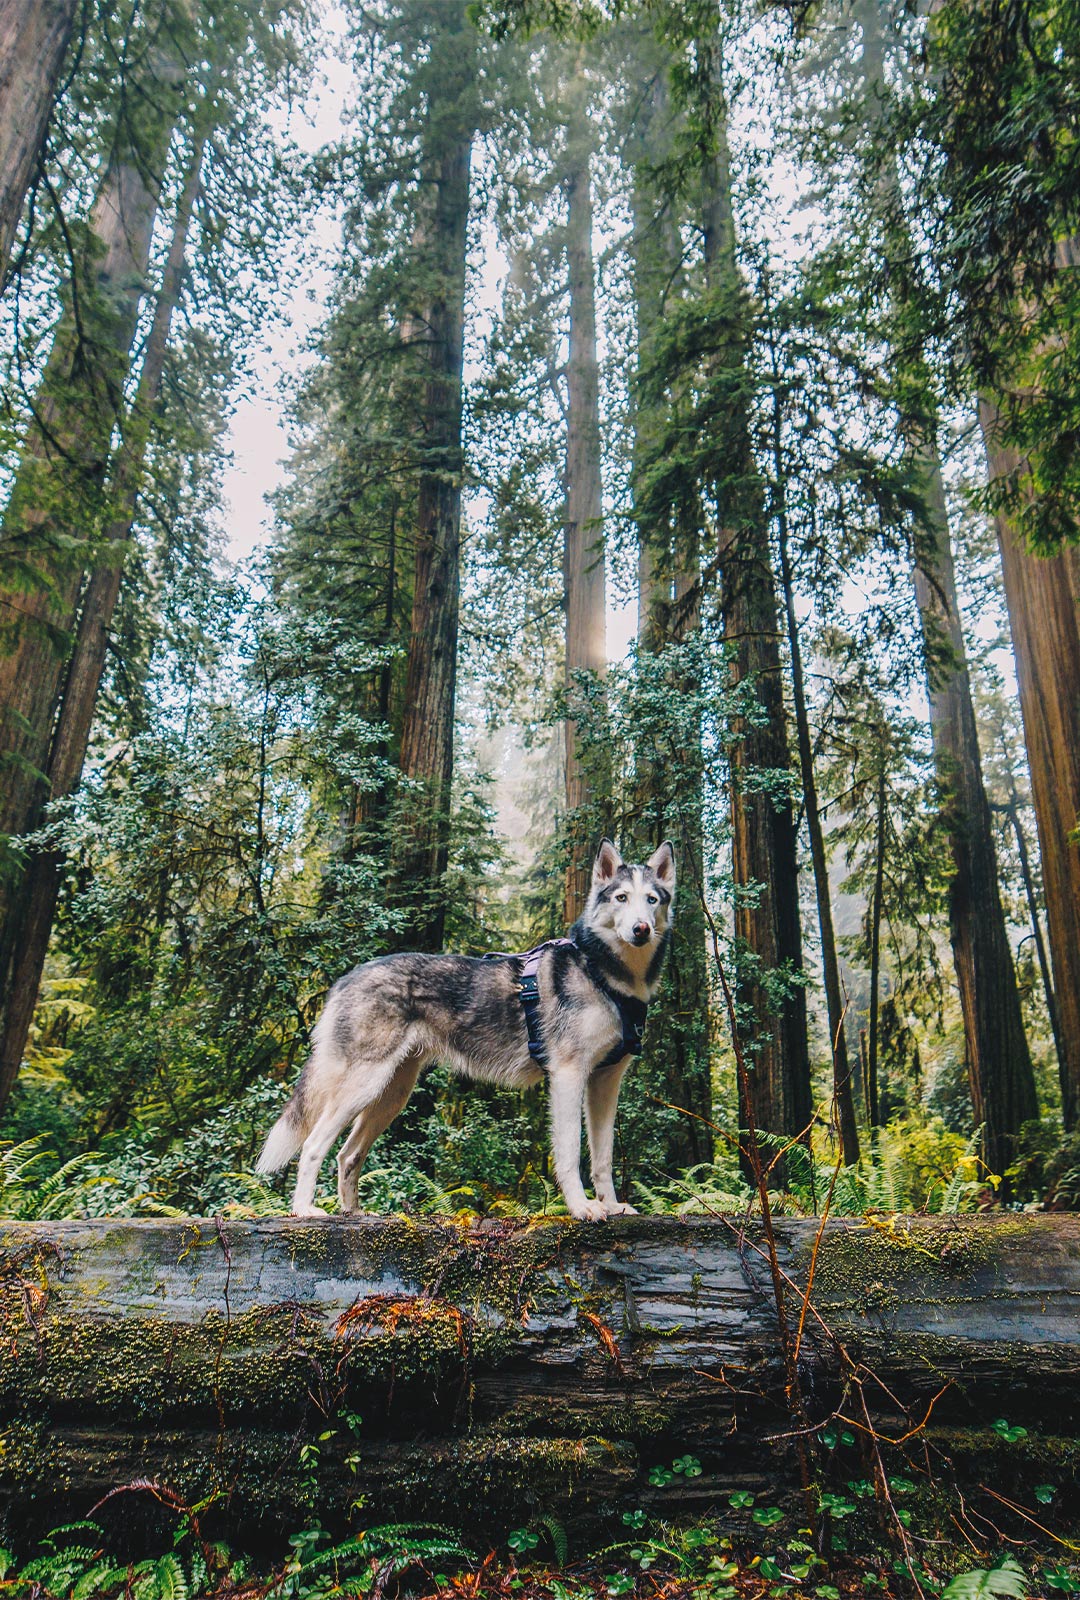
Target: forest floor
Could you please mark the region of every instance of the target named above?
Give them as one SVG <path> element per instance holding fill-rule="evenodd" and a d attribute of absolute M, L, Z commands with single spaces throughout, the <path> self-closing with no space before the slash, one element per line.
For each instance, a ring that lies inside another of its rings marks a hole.
<path fill-rule="evenodd" d="M 803 1538 L 780 1544 L 731 1542 L 699 1523 L 629 1546 L 621 1542 L 557 1564 L 490 1553 L 485 1557 L 464 1559 L 460 1545 L 419 1524 L 384 1527 L 336 1543 L 318 1527 L 290 1538 L 291 1556 L 269 1561 L 236 1556 L 223 1545 L 206 1543 L 189 1523 L 178 1531 L 172 1551 L 128 1561 L 94 1523 L 83 1522 L 55 1530 L 24 1563 L 0 1549 L 0 1596 L 18 1600 L 338 1600 L 651 1600 L 947 1600 L 991 1600 L 998 1596 L 1040 1600 L 1080 1594 L 1080 1547 L 1057 1539 L 1054 1550 L 1030 1544 L 980 1553 L 972 1541 L 937 1542 L 933 1565 L 911 1567 L 887 1541 L 856 1556 L 845 1551 L 822 1559 Z"/>
<path fill-rule="evenodd" d="M 1027 1550 L 1019 1560 L 1014 1556 L 961 1556 L 954 1548 L 946 1558 L 951 1576 L 917 1567 L 915 1578 L 902 1560 L 889 1549 L 874 1557 L 835 1556 L 831 1560 L 807 1559 L 806 1553 L 758 1552 L 746 1549 L 725 1550 L 695 1574 L 657 1567 L 644 1573 L 630 1565 L 597 1558 L 554 1570 L 488 1561 L 427 1590 L 409 1582 L 407 1592 L 424 1600 L 618 1600 L 822 1600 L 881 1600 L 925 1594 L 928 1600 L 988 1600 L 995 1595 L 1024 1597 L 1028 1600 L 1051 1600 L 1059 1594 L 1080 1594 L 1080 1565 L 1068 1567 L 1054 1557 Z"/>

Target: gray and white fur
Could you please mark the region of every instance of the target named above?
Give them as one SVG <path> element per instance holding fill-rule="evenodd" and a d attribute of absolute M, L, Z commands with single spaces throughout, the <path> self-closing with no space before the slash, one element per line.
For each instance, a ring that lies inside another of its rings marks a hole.
<path fill-rule="evenodd" d="M 572 945 L 558 945 L 544 952 L 538 972 L 541 1028 L 548 1061 L 543 1069 L 530 1057 L 514 957 L 477 958 L 455 955 L 395 954 L 359 965 L 333 985 L 313 1034 L 313 1049 L 290 1100 L 268 1136 L 255 1170 L 266 1175 L 283 1167 L 300 1152 L 292 1211 L 300 1217 L 321 1214 L 313 1202 L 319 1171 L 336 1138 L 352 1125 L 337 1157 L 339 1203 L 343 1213 L 357 1210 L 358 1175 L 374 1141 L 403 1109 L 422 1070 L 439 1060 L 463 1076 L 519 1089 L 548 1078 L 554 1170 L 568 1209 L 576 1219 L 599 1220 L 634 1210 L 617 1199 L 612 1177 L 614 1126 L 620 1085 L 631 1056 L 599 1067 L 623 1039 L 620 1014 L 607 989 L 649 1002 L 655 994 L 671 935 L 675 879 L 674 852 L 666 841 L 644 865 L 626 865 L 611 840 L 603 839 L 596 857 L 586 909 L 571 931 Z M 584 1106 L 595 1198 L 587 1198 L 580 1174 L 581 1119 Z"/>

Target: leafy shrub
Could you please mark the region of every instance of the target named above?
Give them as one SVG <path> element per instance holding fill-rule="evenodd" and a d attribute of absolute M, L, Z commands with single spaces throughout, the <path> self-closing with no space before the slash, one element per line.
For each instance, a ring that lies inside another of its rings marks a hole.
<path fill-rule="evenodd" d="M 1020 1198 L 1044 1202 L 1048 1209 L 1056 1211 L 1080 1211 L 1080 1129 L 1062 1136 L 1060 1129 L 1036 1121 L 1025 1124 L 1018 1141 L 1017 1157 L 1008 1173 Z"/>

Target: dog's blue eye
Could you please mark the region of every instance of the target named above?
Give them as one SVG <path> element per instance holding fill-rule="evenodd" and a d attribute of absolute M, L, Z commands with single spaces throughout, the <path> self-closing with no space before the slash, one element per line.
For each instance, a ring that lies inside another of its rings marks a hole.
<path fill-rule="evenodd" d="M 652 904 L 658 904 L 658 897 L 651 894 L 646 897 L 647 903 Z"/>

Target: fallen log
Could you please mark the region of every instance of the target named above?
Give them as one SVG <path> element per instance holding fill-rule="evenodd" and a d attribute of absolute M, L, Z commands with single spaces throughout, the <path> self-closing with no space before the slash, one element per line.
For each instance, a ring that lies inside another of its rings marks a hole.
<path fill-rule="evenodd" d="M 732 1218 L 626 1218 L 607 1224 L 414 1221 L 400 1218 L 62 1222 L 0 1225 L 0 1517 L 9 1530 L 82 1517 L 108 1490 L 136 1478 L 164 1483 L 189 1503 L 211 1500 L 225 1529 L 343 1519 L 359 1503 L 368 1522 L 430 1518 L 485 1541 L 543 1514 L 574 1524 L 608 1519 L 629 1505 L 689 1512 L 726 1506 L 734 1489 L 787 1493 L 797 1481 L 775 1306 L 760 1227 Z M 797 1358 L 813 1421 L 851 1414 L 860 1380 L 874 1426 L 894 1437 L 928 1415 L 937 1446 L 973 1457 L 994 1474 L 1045 1475 L 1047 1453 L 1068 1459 L 1080 1414 L 1080 1220 L 1069 1216 L 832 1221 L 779 1220 L 776 1228 L 794 1328 L 812 1266 L 814 1281 Z M 672 1476 L 672 1461 L 693 1455 L 701 1474 Z"/>

